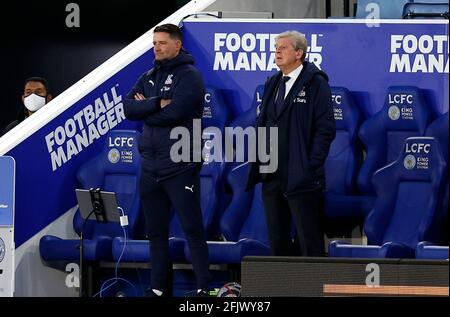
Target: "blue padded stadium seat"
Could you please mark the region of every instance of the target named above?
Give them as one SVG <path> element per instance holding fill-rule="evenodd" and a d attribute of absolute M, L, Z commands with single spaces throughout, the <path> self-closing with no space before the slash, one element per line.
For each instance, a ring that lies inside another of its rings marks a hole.
<path fill-rule="evenodd" d="M 250 108 L 237 116 L 229 125 L 229 127 L 235 130 L 238 126 L 244 129 L 248 127 L 255 127 L 257 115 L 259 114 L 262 98 L 264 91 L 264 85 L 258 85 L 255 90 L 253 96 L 252 102 Z M 249 157 L 248 146 L 248 139 L 246 136 L 244 139 L 244 145 L 243 149 L 239 149 L 233 148 L 235 154 L 237 150 L 243 152 L 233 156 L 233 162 L 243 163 L 248 161 Z M 228 138 L 234 137 L 233 140 L 233 146 L 236 146 L 236 138 L 231 135 L 231 130 L 229 129 L 224 132 Z"/>
<path fill-rule="evenodd" d="M 224 128 L 231 120 L 232 115 L 230 107 L 226 104 L 223 96 L 220 90 L 214 87 L 210 86 L 206 86 L 206 91 L 204 103 L 204 107 L 202 119 L 202 123 L 203 133 L 207 133 L 210 131 L 209 127 L 215 127 L 219 129 L 223 132 Z"/>
<path fill-rule="evenodd" d="M 230 127 L 235 127 L 239 126 L 244 128 L 250 126 L 255 126 L 256 122 L 256 118 L 260 111 L 260 107 L 262 100 L 264 92 L 264 85 L 258 85 L 253 92 L 253 96 L 251 104 L 248 110 L 245 111 L 240 114 L 230 123 Z"/>
<path fill-rule="evenodd" d="M 222 180 L 225 165 L 223 157 L 220 162 L 213 161 L 209 156 L 206 156 L 200 174 L 201 192 L 201 205 L 203 217 L 203 222 L 207 236 L 211 236 L 213 224 L 216 220 L 223 187 Z M 220 130 L 222 135 L 226 124 L 230 121 L 231 111 L 225 102 L 222 95 L 218 89 L 207 86 L 202 121 L 203 134 L 209 134 L 208 139 L 214 139 L 217 129 L 210 129 L 214 127 Z M 126 262 L 151 262 L 150 245 L 148 240 L 133 240 L 127 241 L 124 250 L 125 240 L 119 236 L 112 244 L 114 260 L 118 260 L 123 251 L 121 261 Z M 186 261 L 184 254 L 184 246 L 186 242 L 184 234 L 175 211 L 171 211 L 173 213 L 169 227 L 169 252 L 171 260 L 175 262 L 182 262 Z M 205 142 L 203 146 L 208 146 L 209 143 Z"/>
<path fill-rule="evenodd" d="M 234 164 L 227 164 L 231 162 L 240 164 L 249 161 L 249 140 L 246 134 L 244 133 L 242 144 L 237 144 L 236 134 L 242 128 L 243 133 L 247 127 L 255 127 L 257 115 L 260 109 L 259 108 L 261 103 L 264 90 L 264 85 L 258 85 L 254 91 L 252 102 L 249 109 L 240 114 L 230 122 L 228 126 L 229 128 L 225 130 L 225 138 L 233 141 L 232 153 L 227 153 L 226 160 L 227 163 L 225 167 L 224 175 L 227 175 L 231 168 L 235 166 Z M 218 215 L 218 219 L 214 222 L 213 229 L 214 230 L 213 239 L 216 239 L 220 238 L 219 219 L 231 201 L 231 190 L 225 182 L 224 187 L 219 204 L 220 205 Z M 239 150 L 236 146 L 240 146 Z"/>
<path fill-rule="evenodd" d="M 366 213 L 365 210 L 369 209 L 373 199 L 371 198 L 365 203 L 366 197 L 361 196 L 357 196 L 357 188 L 356 184 L 357 176 L 363 160 L 363 150 L 362 145 L 358 137 L 358 129 L 363 120 L 363 115 L 355 103 L 351 94 L 346 88 L 340 87 L 331 87 L 333 99 L 334 114 L 336 125 L 336 136 L 331 144 L 329 154 L 325 163 L 326 181 L 326 207 L 327 227 L 326 232 L 328 236 L 345 235 L 345 232 L 351 231 L 354 226 L 361 223 Z"/>
<path fill-rule="evenodd" d="M 252 102 L 249 109 L 245 111 L 240 114 L 235 118 L 233 120 L 229 125 L 231 127 L 240 127 L 244 128 L 250 126 L 255 126 L 256 122 L 256 118 L 260 111 L 260 106 L 264 92 L 264 85 L 258 85 L 255 89 L 253 95 Z"/>
<path fill-rule="evenodd" d="M 357 180 L 359 190 L 362 195 L 369 196 L 375 196 L 374 188 L 371 180 L 375 171 L 392 162 L 400 155 L 405 138 L 416 136 L 423 136 L 428 125 L 432 118 L 432 114 L 429 105 L 426 104 L 422 90 L 412 86 L 390 86 L 388 90 L 385 103 L 382 109 L 362 124 L 359 131 L 359 136 L 365 147 L 367 154 L 365 160 L 362 165 Z"/>
<path fill-rule="evenodd" d="M 445 160 L 448 165 L 449 153 L 449 112 L 445 112 L 447 113 L 443 114 L 430 123 L 426 130 L 425 135 L 436 138 L 440 144 L 441 150 Z"/>
<path fill-rule="evenodd" d="M 410 0 L 358 0 L 357 5 L 356 18 L 362 19 L 366 19 L 371 12 L 375 12 L 379 11 L 380 16 L 378 17 L 381 19 L 401 19 L 404 5 L 412 1 Z"/>
<path fill-rule="evenodd" d="M 253 191 L 245 192 L 246 181 L 248 173 L 248 163 L 233 163 L 233 167 L 227 175 L 227 181 L 232 189 L 233 193 L 232 200 L 222 217 L 220 222 L 220 226 L 224 241 L 208 241 L 209 257 L 210 263 L 240 264 L 243 257 L 251 255 L 270 255 L 268 236 L 261 193 L 261 184 L 258 184 Z M 189 249 L 185 247 L 186 258 L 190 259 L 190 254 Z"/>
<path fill-rule="evenodd" d="M 430 137 L 411 137 L 406 140 L 402 151 L 397 160 L 376 172 L 373 178 L 377 196 L 374 208 L 366 218 L 364 226 L 364 230 L 367 236 L 369 245 L 351 245 L 344 241 L 332 241 L 329 246 L 329 255 L 333 257 L 383 258 L 414 258 L 417 244 L 421 241 L 437 242 L 439 238 L 439 226 L 442 220 L 442 215 L 439 211 L 439 202 L 444 194 L 446 179 L 447 167 L 442 155 L 438 141 Z"/>
<path fill-rule="evenodd" d="M 426 132 L 426 136 L 434 137 L 440 143 L 440 147 L 446 163 L 448 167 L 449 165 L 449 112 L 447 112 L 440 116 L 431 123 L 427 128 Z M 444 195 L 441 208 L 443 214 L 445 218 L 445 220 L 442 225 L 442 232 L 443 232 L 441 244 L 448 244 L 449 238 L 448 222 L 449 216 L 448 217 L 449 199 L 449 180 L 447 176 L 447 188 Z"/>
<path fill-rule="evenodd" d="M 270 251 L 268 248 L 267 236 L 260 190 L 260 184 L 256 190 L 258 196 L 254 196 L 254 191 L 245 192 L 245 190 L 248 174 L 248 161 L 249 157 L 248 146 L 248 139 L 244 138 L 244 149 L 239 149 L 233 148 L 234 152 L 243 150 L 242 155 L 233 156 L 233 162 L 227 164 L 226 175 L 227 188 L 231 190 L 231 197 L 226 209 L 221 215 L 219 227 L 220 236 L 224 241 L 208 241 L 210 263 L 239 263 L 244 255 L 268 255 Z M 264 90 L 264 85 L 259 85 L 255 89 L 251 107 L 242 113 L 228 125 L 233 128 L 240 127 L 243 129 L 255 126 L 261 100 Z M 190 259 L 190 254 L 189 249 L 185 247 L 186 258 Z M 235 138 L 232 145 L 236 146 L 236 139 Z M 228 129 L 225 133 L 232 133 Z"/>
<path fill-rule="evenodd" d="M 439 246 L 429 242 L 421 242 L 417 245 L 416 250 L 416 258 L 419 259 L 425 259 L 444 260 L 448 260 L 449 258 L 449 246 Z"/>
<path fill-rule="evenodd" d="M 331 144 L 329 154 L 325 164 L 326 178 L 326 188 L 329 193 L 345 195 L 356 193 L 356 177 L 363 160 L 363 150 L 357 135 L 359 126 L 362 122 L 362 115 L 354 102 L 352 97 L 348 89 L 341 87 L 331 87 L 333 99 L 334 116 L 336 124 L 336 136 Z"/>
<path fill-rule="evenodd" d="M 449 3 L 433 3 L 424 3 L 427 1 L 417 1 L 413 3 L 409 3 L 405 4 L 403 11 L 403 15 L 402 15 L 404 19 L 449 19 Z"/>
<path fill-rule="evenodd" d="M 118 204 L 128 216 L 129 224 L 126 228 L 128 236 L 132 238 L 142 230 L 139 226 L 141 222 L 139 191 L 140 156 L 138 146 L 140 133 L 136 131 L 122 130 L 113 130 L 107 136 L 101 153 L 80 167 L 76 176 L 82 188 L 86 189 L 95 188 L 116 193 Z M 123 228 L 117 223 L 101 223 L 94 220 L 88 220 L 83 234 L 84 238 L 84 257 L 87 261 L 112 260 L 111 246 L 113 237 L 123 236 Z M 63 239 L 50 235 L 41 237 L 39 248 L 42 259 L 47 262 L 56 261 L 78 261 L 80 257 L 79 250 L 79 240 Z M 79 210 L 74 214 L 73 223 L 75 232 L 80 235 L 83 222 Z"/>

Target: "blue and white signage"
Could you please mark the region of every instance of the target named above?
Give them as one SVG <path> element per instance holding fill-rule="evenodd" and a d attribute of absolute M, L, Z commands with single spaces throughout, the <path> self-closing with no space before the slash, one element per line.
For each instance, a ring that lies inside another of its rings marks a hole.
<path fill-rule="evenodd" d="M 380 22 L 379 27 L 367 26 L 364 20 L 316 20 L 282 21 L 278 20 L 252 21 L 253 20 L 235 22 L 207 20 L 184 22 L 185 46 L 193 55 L 208 84 L 224 90 L 230 106 L 235 107 L 235 113 L 240 113 L 250 107 L 254 90 L 259 85 L 264 83 L 268 77 L 277 71 L 274 46 L 276 36 L 283 31 L 296 30 L 305 34 L 309 44 L 307 59 L 326 72 L 331 86 L 345 87 L 353 93 L 368 117 L 381 109 L 385 100 L 388 86 L 416 86 L 423 89 L 428 102 L 436 114 L 445 113 L 448 109 L 449 62 L 448 21 L 403 20 Z"/>
<path fill-rule="evenodd" d="M 0 227 L 13 227 L 14 223 L 14 193 L 15 183 L 14 185 L 15 177 L 15 163 L 13 157 L 6 157 L 0 156 Z"/>

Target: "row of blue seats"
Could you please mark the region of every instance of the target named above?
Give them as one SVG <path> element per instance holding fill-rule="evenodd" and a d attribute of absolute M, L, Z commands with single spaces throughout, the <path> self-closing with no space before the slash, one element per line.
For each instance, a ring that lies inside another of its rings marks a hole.
<path fill-rule="evenodd" d="M 327 230 L 328 236 L 342 236 L 351 232 L 354 226 L 362 223 L 373 206 L 375 199 L 375 190 L 371 179 L 375 171 L 392 162 L 397 158 L 401 151 L 404 140 L 408 137 L 417 136 L 433 136 L 439 140 L 445 159 L 448 163 L 448 112 L 442 116 L 435 118 L 431 105 L 427 103 L 423 90 L 412 86 L 390 86 L 386 93 L 385 103 L 381 110 L 375 114 L 366 118 L 367 114 L 363 110 L 363 106 L 358 104 L 352 93 L 348 89 L 341 87 L 331 87 L 336 124 L 336 137 L 331 145 L 330 152 L 325 165 L 327 180 L 326 210 L 328 223 Z M 258 110 L 260 97 L 264 92 L 264 86 L 260 85 L 255 90 L 252 105 L 249 109 L 227 124 L 232 127 L 244 127 L 254 126 Z M 225 106 L 221 106 L 221 98 L 215 98 L 214 103 L 217 116 L 226 116 Z M 217 97 L 217 92 L 210 89 L 209 93 Z M 229 119 L 221 121 L 226 123 Z M 444 198 L 448 201 L 448 195 Z"/>
<path fill-rule="evenodd" d="M 116 193 L 118 202 L 129 218 L 129 224 L 127 228 L 127 240 L 123 234 L 122 229 L 118 223 L 105 223 L 88 220 L 83 232 L 84 239 L 83 256 L 86 261 L 116 261 L 121 260 L 127 262 L 149 262 L 151 257 L 148 239 L 141 239 L 144 232 L 142 225 L 143 221 L 139 198 L 139 175 L 140 171 L 139 144 L 140 133 L 136 131 L 115 130 L 110 132 L 105 143 L 102 153 L 82 166 L 77 173 L 77 178 L 82 188 L 99 188 Z M 251 235 L 255 235 L 255 243 L 244 243 L 242 251 L 233 262 L 239 263 L 243 255 L 258 254 L 269 255 L 267 236 L 265 225 L 261 199 L 260 188 L 258 186 L 258 201 L 251 207 L 253 191 L 245 192 L 242 180 L 246 178 L 248 164 L 234 166 L 232 162 L 226 175 L 227 185 L 233 190 L 231 194 L 232 198 L 220 222 L 223 240 L 238 241 L 241 235 L 246 236 L 244 221 L 248 224 L 247 229 L 251 231 Z M 223 171 L 224 164 L 220 162 L 205 162 L 200 174 L 201 182 L 201 201 L 203 217 L 203 223 L 207 232 L 211 234 L 213 218 L 218 216 L 218 198 L 222 185 L 221 178 Z M 42 259 L 50 265 L 59 268 L 65 268 L 65 262 L 79 261 L 79 240 L 65 239 L 48 235 L 41 238 L 40 245 L 40 252 Z M 189 258 L 185 256 L 185 242 L 183 233 L 175 211 L 173 211 L 169 233 L 169 247 L 171 259 L 176 262 L 184 262 Z M 113 147 L 120 153 L 126 152 L 128 158 L 126 162 L 115 162 L 110 160 L 111 140 L 116 138 L 129 140 L 122 145 Z M 73 226 L 76 233 L 80 236 L 83 225 L 83 220 L 78 209 L 73 219 Z M 210 255 L 224 256 L 223 250 L 219 252 L 210 249 Z M 220 241 L 220 249 L 230 247 L 230 242 Z M 220 258 L 219 263 L 231 262 L 225 258 Z M 235 247 L 231 252 L 237 252 Z M 130 155 L 134 160 L 129 160 Z"/>
<path fill-rule="evenodd" d="M 201 172 L 202 196 L 202 208 L 204 215 L 204 223 L 210 238 L 216 232 L 220 232 L 226 242 L 209 242 L 212 263 L 239 263 L 243 255 L 260 254 L 269 254 L 268 244 L 259 186 L 251 193 L 244 192 L 246 173 L 246 164 L 212 162 L 205 165 Z M 109 147 L 106 143 L 103 153 L 82 167 L 77 176 L 80 183 L 84 188 L 98 187 L 118 193 L 118 200 L 130 217 L 129 238 L 136 241 L 129 241 L 122 260 L 144 262 L 151 260 L 148 240 L 134 240 L 142 236 L 143 228 L 142 214 L 139 209 L 138 184 L 139 173 L 138 132 L 112 131 L 110 137 L 123 137 L 135 139 L 133 148 L 123 150 L 132 151 L 134 159 L 133 163 L 114 164 L 108 161 Z M 329 161 L 336 161 L 336 164 L 327 163 L 329 178 L 333 180 L 333 172 L 345 172 L 337 183 L 347 185 L 354 167 L 352 161 L 356 132 L 361 121 L 356 113 L 358 108 L 350 101 L 350 92 L 341 88 L 333 88 L 335 104 L 335 110 L 338 135 L 332 146 Z M 413 117 L 403 124 L 390 118 L 398 116 L 387 106 L 366 122 L 369 137 L 385 143 L 388 132 L 370 131 L 369 127 L 375 126 L 399 130 L 401 140 L 396 140 L 392 142 L 390 151 L 385 151 L 380 145 L 376 148 L 382 155 L 396 150 L 395 145 L 403 143 L 405 137 L 413 135 L 422 135 L 431 119 L 426 107 L 422 104 L 419 90 L 413 87 L 393 87 L 389 93 L 410 93 L 412 99 Z M 84 235 L 87 239 L 84 247 L 86 260 L 118 260 L 124 245 L 121 229 L 117 224 L 105 224 L 89 221 Z M 42 258 L 48 262 L 60 260 L 76 261 L 79 257 L 78 240 L 64 240 L 51 236 L 46 236 L 41 239 L 40 249 Z M 210 103 L 205 105 L 210 115 L 205 117 L 203 125 L 224 127 L 229 121 L 229 112 L 217 92 L 209 87 L 208 91 L 211 95 Z M 184 261 L 190 258 L 185 246 L 182 231 L 175 215 L 170 226 L 170 248 L 173 261 Z M 252 108 L 231 122 L 230 126 L 247 126 L 254 125 L 258 104 L 255 98 Z M 81 230 L 81 218 L 78 212 L 74 218 L 74 229 L 78 234 Z M 229 188 L 232 192 L 224 196 L 224 188 Z M 378 159 L 381 168 L 387 161 Z M 327 181 L 331 191 L 333 182 Z M 365 162 L 371 157 L 369 150 Z M 387 117 L 392 121 L 396 121 L 390 125 Z M 261 94 L 261 86 L 256 90 Z M 395 159 L 395 151 L 390 156 Z M 408 131 L 407 127 L 415 127 Z M 448 118 L 446 124 L 448 132 Z M 378 169 L 371 164 L 371 168 Z"/>
<path fill-rule="evenodd" d="M 424 93 L 421 89 L 411 86 L 390 86 L 387 91 L 384 105 L 380 111 L 373 115 L 366 118 L 362 105 L 358 104 L 352 93 L 344 87 L 331 87 L 336 124 L 336 138 L 332 143 L 325 167 L 327 178 L 326 211 L 327 219 L 330 224 L 327 229 L 328 236 L 344 235 L 353 229 L 354 225 L 361 224 L 372 208 L 375 200 L 376 194 L 372 180 L 375 171 L 392 162 L 398 157 L 401 152 L 403 143 L 407 137 L 420 136 L 429 136 L 436 137 L 440 143 L 445 161 L 448 163 L 448 112 L 436 118 L 431 110 L 431 105 L 427 103 Z M 257 96 L 263 96 L 263 86 L 259 86 L 255 91 L 254 99 L 252 107 L 231 122 L 230 126 L 236 126 L 247 127 L 255 124 L 258 101 Z M 448 202 L 448 193 L 444 199 Z"/>
<path fill-rule="evenodd" d="M 376 173 L 374 179 L 378 195 L 374 208 L 366 221 L 365 226 L 370 246 L 352 246 L 340 241 L 333 241 L 330 245 L 329 256 L 362 257 L 414 257 L 414 248 L 416 257 L 437 258 L 448 258 L 448 248 L 439 247 L 429 241 L 436 241 L 436 227 L 442 218 L 437 203 L 446 175 L 446 165 L 442 157 L 438 144 L 434 138 L 418 137 L 408 139 L 401 155 L 396 161 Z M 131 262 L 147 262 L 152 260 L 148 240 L 137 239 L 140 212 L 138 194 L 129 190 L 133 187 L 138 192 L 138 180 L 139 162 L 138 155 L 133 163 L 111 163 L 107 157 L 110 150 L 108 145 L 102 153 L 104 163 L 99 159 L 85 165 L 77 175 L 82 185 L 88 188 L 95 184 L 91 183 L 96 176 L 91 174 L 107 171 L 102 184 L 106 190 L 114 190 L 118 195 L 119 202 L 129 216 L 128 241 L 122 236 L 120 225 L 113 223 L 100 223 L 90 220 L 85 231 L 84 256 L 87 261 L 109 260 Z M 240 263 L 243 257 L 249 255 L 269 255 L 268 239 L 261 195 L 261 185 L 257 186 L 253 192 L 244 191 L 248 164 L 232 163 L 226 175 L 226 181 L 232 190 L 232 198 L 220 220 L 220 230 L 225 241 L 208 241 L 210 263 Z M 77 261 L 79 257 L 79 240 L 65 240 L 52 236 L 45 236 L 41 239 L 40 248 L 41 256 L 47 263 L 65 261 Z M 170 227 L 169 245 L 171 258 L 175 262 L 185 262 L 190 260 L 190 255 L 177 219 L 174 214 Z M 206 165 L 202 172 L 202 203 L 205 228 L 211 228 L 210 220 L 216 209 L 207 205 L 211 202 L 210 174 Z M 427 153 L 421 157 L 427 161 L 428 169 L 420 171 L 405 168 L 405 159 L 409 155 L 406 149 L 414 148 L 413 144 L 422 144 Z M 133 138 L 133 155 L 137 154 L 139 132 L 119 131 L 112 131 L 110 137 Z M 79 234 L 81 227 L 81 219 L 78 213 L 74 218 L 74 227 Z M 131 178 L 132 183 L 128 183 L 124 192 L 123 180 L 127 177 Z M 412 197 L 410 191 L 416 191 Z"/>
<path fill-rule="evenodd" d="M 326 205 L 327 217 L 332 224 L 336 218 L 358 217 L 363 221 L 376 204 L 378 194 L 374 185 L 373 178 L 376 171 L 391 164 L 401 156 L 404 150 L 403 144 L 408 137 L 427 136 L 436 138 L 439 147 L 436 151 L 442 154 L 445 164 L 448 164 L 448 112 L 434 119 L 430 105 L 427 104 L 422 90 L 416 87 L 404 86 L 394 86 L 388 88 L 385 104 L 379 112 L 365 120 L 361 108 L 357 106 L 351 94 L 347 89 L 340 87 L 332 87 L 337 134 L 336 138 L 333 142 L 326 163 L 327 185 Z M 448 195 L 448 184 L 447 189 L 442 192 L 435 191 L 437 199 L 437 216 L 442 220 L 447 217 Z M 249 126 L 254 125 L 255 110 L 252 108 L 232 122 L 230 126 Z M 447 229 L 443 226 L 438 226 L 434 231 L 434 236 L 429 238 L 435 242 L 442 242 L 442 231 Z M 444 172 L 443 180 L 448 182 L 447 176 Z M 260 96 L 264 92 L 256 90 Z"/>
<path fill-rule="evenodd" d="M 411 258 L 418 255 L 416 250 L 429 249 L 430 241 L 435 245 L 441 241 L 442 225 L 447 215 L 443 205 L 448 186 L 447 165 L 442 155 L 439 142 L 434 137 L 411 137 L 405 140 L 402 152 L 394 162 L 380 169 L 374 174 L 373 179 L 376 195 L 374 205 L 364 222 L 364 231 L 367 237 L 368 245 L 352 245 L 345 241 L 336 240 L 331 242 L 329 248 L 329 256 L 336 257 L 371 258 Z M 446 258 L 448 258 L 448 248 Z"/>
<path fill-rule="evenodd" d="M 119 204 L 127 214 L 129 219 L 128 238 L 133 239 L 141 239 L 146 236 L 144 219 L 139 198 L 139 186 L 140 164 L 139 143 L 140 133 L 136 131 L 128 131 L 114 130 L 109 133 L 102 152 L 81 167 L 76 176 L 81 188 L 98 188 L 116 193 Z M 87 221 L 82 235 L 86 238 L 83 247 L 83 254 L 86 261 L 112 260 L 112 238 L 123 236 L 122 228 L 116 223 L 98 223 L 94 221 Z M 222 190 L 222 176 L 225 164 L 218 162 L 214 162 L 204 166 L 201 172 L 202 199 L 201 203 L 204 216 L 204 224 L 209 236 L 213 222 L 212 216 L 217 208 L 219 194 Z M 43 237 L 40 242 L 40 252 L 42 259 L 52 266 L 59 268 L 64 268 L 64 261 L 79 261 L 79 240 L 69 240 L 49 235 Z M 210 86 L 207 90 L 208 97 L 205 101 L 204 113 L 202 123 L 206 133 L 209 127 L 219 127 L 223 129 L 226 123 L 230 122 L 231 111 L 225 105 L 222 95 Z M 109 159 L 109 155 L 111 140 L 118 138 L 133 141 L 114 147 L 120 153 L 125 150 L 134 160 L 125 162 L 120 161 L 112 163 Z M 134 252 L 133 247 L 131 252 L 138 262 L 149 258 L 148 241 L 135 241 L 135 245 L 145 245 L 141 252 Z M 170 237 L 182 237 L 183 233 L 177 218 L 173 215 L 170 227 Z M 83 220 L 78 209 L 73 218 L 73 229 L 79 236 L 83 227 Z M 176 257 L 183 249 L 183 239 L 170 239 L 172 253 Z"/>
<path fill-rule="evenodd" d="M 375 18 L 379 15 L 379 19 L 399 19 L 406 18 L 404 19 L 417 18 L 433 18 L 448 19 L 449 13 L 449 5 L 448 1 L 442 0 L 358 0 L 357 4 L 356 17 L 360 19 Z"/>

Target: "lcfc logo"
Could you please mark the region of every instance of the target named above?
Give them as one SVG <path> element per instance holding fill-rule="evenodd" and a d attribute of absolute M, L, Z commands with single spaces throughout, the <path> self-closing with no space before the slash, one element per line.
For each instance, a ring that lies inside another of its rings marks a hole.
<path fill-rule="evenodd" d="M 111 163 L 115 164 L 116 163 L 120 160 L 120 154 L 118 150 L 114 148 L 108 152 L 108 159 Z"/>
<path fill-rule="evenodd" d="M 389 107 L 388 114 L 389 118 L 392 120 L 398 120 L 400 117 L 400 110 L 397 106 L 393 105 L 394 106 Z"/>
<path fill-rule="evenodd" d="M 410 154 L 404 158 L 404 163 L 403 161 L 404 167 L 408 170 L 410 170 L 414 168 L 416 164 L 416 160 L 414 156 Z"/>

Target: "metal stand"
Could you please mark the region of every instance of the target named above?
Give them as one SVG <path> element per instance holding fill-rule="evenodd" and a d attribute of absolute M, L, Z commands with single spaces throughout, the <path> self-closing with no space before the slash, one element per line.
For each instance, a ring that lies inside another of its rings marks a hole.
<path fill-rule="evenodd" d="M 102 199 L 100 193 L 101 195 L 100 189 L 90 189 L 89 192 L 91 196 L 91 201 L 93 209 L 85 219 L 84 218 L 82 229 L 80 235 L 80 263 L 79 276 L 80 288 L 79 297 L 86 297 L 87 295 L 84 288 L 84 280 L 83 282 L 84 276 L 83 270 L 84 262 L 83 260 L 84 256 L 84 247 L 83 247 L 85 227 L 89 218 L 95 213 L 97 220 L 101 219 L 105 219 L 105 211 Z"/>

